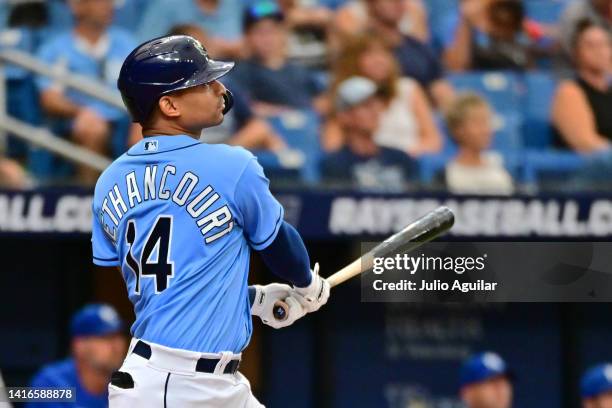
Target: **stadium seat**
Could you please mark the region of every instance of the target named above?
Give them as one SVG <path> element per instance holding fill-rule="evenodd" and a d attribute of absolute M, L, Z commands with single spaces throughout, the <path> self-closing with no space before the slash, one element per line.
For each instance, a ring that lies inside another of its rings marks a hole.
<path fill-rule="evenodd" d="M 319 162 L 321 155 L 321 151 L 319 138 L 320 128 L 320 120 L 318 114 L 312 110 L 297 110 L 285 112 L 276 116 L 269 117 L 268 121 L 274 129 L 285 141 L 289 147 L 301 151 L 304 155 L 306 160 L 301 171 L 301 176 L 304 181 L 311 182 L 316 182 L 319 178 Z M 267 162 L 272 164 L 272 160 Z"/>
<path fill-rule="evenodd" d="M 524 80 L 526 91 L 523 100 L 523 113 L 524 117 L 523 130 L 523 139 L 525 147 L 540 149 L 546 148 L 551 145 L 553 137 L 553 131 L 550 121 L 550 110 L 552 101 L 556 87 L 556 81 L 550 73 L 544 72 L 525 73 Z"/>
<path fill-rule="evenodd" d="M 533 20 L 541 23 L 552 24 L 556 24 L 558 21 L 565 7 L 565 2 L 558 0 L 533 0 L 524 2 L 527 16 Z"/>
<path fill-rule="evenodd" d="M 573 152 L 565 151 L 549 151 L 526 149 L 523 153 L 523 164 L 520 179 L 523 183 L 528 184 L 535 185 L 549 181 L 563 181 L 580 169 L 585 165 L 585 158 Z"/>
<path fill-rule="evenodd" d="M 517 74 L 510 72 L 468 72 L 470 73 L 453 74 L 449 76 L 449 80 L 458 91 L 471 91 L 477 93 L 486 98 L 496 111 L 501 112 L 505 112 L 518 111 L 520 106 L 521 84 Z"/>

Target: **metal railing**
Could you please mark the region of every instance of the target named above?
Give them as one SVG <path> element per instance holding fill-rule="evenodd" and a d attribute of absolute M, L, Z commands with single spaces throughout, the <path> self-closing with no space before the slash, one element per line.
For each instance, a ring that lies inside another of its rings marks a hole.
<path fill-rule="evenodd" d="M 5 147 L 7 133 L 29 143 L 45 149 L 75 163 L 88 166 L 101 172 L 111 163 L 110 159 L 54 134 L 45 128 L 39 128 L 14 118 L 8 115 L 6 103 L 6 80 L 3 67 L 7 64 L 15 65 L 35 74 L 48 77 L 65 86 L 72 88 L 122 110 L 126 110 L 121 98 L 118 94 L 96 79 L 73 73 L 60 66 L 51 66 L 27 53 L 12 49 L 2 49 L 0 53 L 0 141 Z"/>

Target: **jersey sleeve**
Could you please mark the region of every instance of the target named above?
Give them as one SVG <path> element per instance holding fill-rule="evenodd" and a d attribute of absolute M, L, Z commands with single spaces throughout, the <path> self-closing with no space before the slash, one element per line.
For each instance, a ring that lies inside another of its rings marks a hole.
<path fill-rule="evenodd" d="M 60 384 L 56 381 L 54 381 L 45 369 L 37 374 L 30 382 L 29 387 L 36 388 L 55 388 L 62 387 L 62 384 Z M 23 406 L 26 408 L 61 408 L 64 404 L 60 402 L 44 402 L 30 401 Z M 66 386 L 64 384 L 64 389 Z"/>
<path fill-rule="evenodd" d="M 101 211 L 96 209 L 94 204 L 92 208 L 93 213 L 92 226 L 92 237 L 91 239 L 92 243 L 93 263 L 99 266 L 119 266 L 120 264 L 116 249 L 110 238 L 104 229 L 105 217 Z"/>
<path fill-rule="evenodd" d="M 239 221 L 243 228 L 245 236 L 252 248 L 259 251 L 269 246 L 275 238 L 283 221 L 284 211 L 282 206 L 275 198 L 269 190 L 269 181 L 265 176 L 262 168 L 254 157 L 252 156 L 237 183 L 234 198 L 240 217 Z"/>

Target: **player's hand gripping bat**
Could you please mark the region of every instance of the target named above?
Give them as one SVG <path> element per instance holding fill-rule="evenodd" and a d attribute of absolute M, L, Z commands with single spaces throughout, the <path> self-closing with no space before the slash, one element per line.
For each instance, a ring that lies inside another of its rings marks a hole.
<path fill-rule="evenodd" d="M 435 210 L 418 219 L 387 239 L 365 254 L 326 279 L 332 288 L 353 277 L 369 270 L 373 267 L 373 262 L 374 258 L 380 258 L 410 252 L 425 243 L 432 241 L 450 229 L 454 223 L 454 215 L 450 209 L 446 207 L 440 207 Z M 287 315 L 287 308 L 285 302 L 277 302 L 274 311 L 274 315 L 277 320 L 284 320 Z"/>

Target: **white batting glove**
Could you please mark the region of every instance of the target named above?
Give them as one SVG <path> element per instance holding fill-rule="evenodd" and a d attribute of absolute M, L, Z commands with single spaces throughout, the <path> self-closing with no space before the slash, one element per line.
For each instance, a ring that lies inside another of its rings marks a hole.
<path fill-rule="evenodd" d="M 317 262 L 312 273 L 312 280 L 309 286 L 303 288 L 297 287 L 293 287 L 293 295 L 305 309 L 309 313 L 316 311 L 323 305 L 326 303 L 330 295 L 330 286 L 326 279 L 319 276 L 319 265 Z"/>
<path fill-rule="evenodd" d="M 255 316 L 259 316 L 264 324 L 268 325 L 276 329 L 287 327 L 306 314 L 306 310 L 304 308 L 292 294 L 294 289 L 288 285 L 276 283 L 263 286 L 259 285 L 254 286 L 256 290 L 255 299 L 251 308 L 251 314 Z M 286 318 L 282 320 L 277 320 L 274 316 L 273 312 L 275 307 L 275 303 L 279 301 L 284 302 L 289 306 L 285 310 Z"/>

